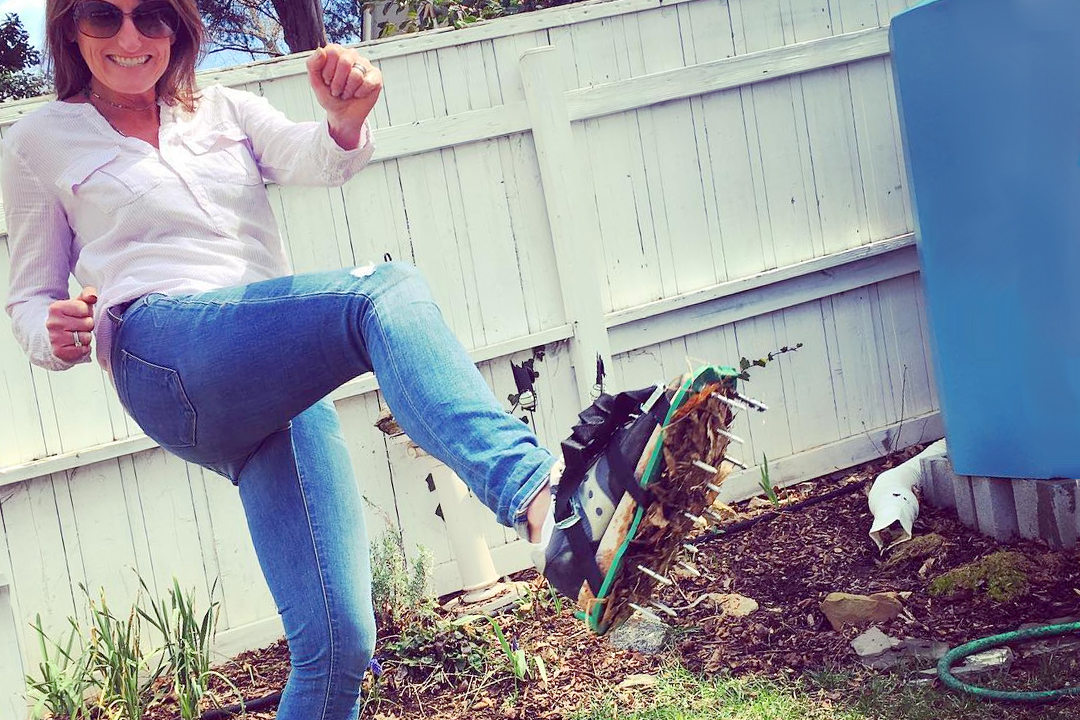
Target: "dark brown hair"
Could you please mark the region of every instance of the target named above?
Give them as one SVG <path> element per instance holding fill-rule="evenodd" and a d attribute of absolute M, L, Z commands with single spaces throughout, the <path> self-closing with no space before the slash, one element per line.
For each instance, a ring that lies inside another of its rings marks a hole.
<path fill-rule="evenodd" d="M 180 104 L 190 111 L 194 110 L 196 96 L 195 67 L 201 55 L 204 31 L 201 19 L 195 0 L 166 0 L 176 11 L 180 20 L 171 50 L 169 64 L 156 85 L 157 96 L 170 105 Z M 62 100 L 82 92 L 90 83 L 91 75 L 76 41 L 77 29 L 74 22 L 73 11 L 79 0 L 46 0 L 46 51 L 53 75 L 57 97 Z"/>

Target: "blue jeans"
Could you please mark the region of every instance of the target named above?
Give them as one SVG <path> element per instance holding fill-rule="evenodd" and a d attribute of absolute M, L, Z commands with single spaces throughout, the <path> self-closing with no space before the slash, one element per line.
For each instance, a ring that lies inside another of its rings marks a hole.
<path fill-rule="evenodd" d="M 384 262 L 369 272 L 343 270 L 282 278 L 188 296 L 148 295 L 112 317 L 117 324 L 111 356 L 113 378 L 124 407 L 151 438 L 179 457 L 219 472 L 237 484 L 257 556 L 284 623 L 293 667 L 276 716 L 282 720 L 353 720 L 358 715 L 360 682 L 374 649 L 375 632 L 370 583 L 370 567 L 361 496 L 336 412 L 325 396 L 342 383 L 373 369 L 389 408 L 407 435 L 459 475 L 505 526 L 521 520 L 530 501 L 544 484 L 554 459 L 522 422 L 505 412 L 445 323 L 425 283 L 410 265 Z"/>

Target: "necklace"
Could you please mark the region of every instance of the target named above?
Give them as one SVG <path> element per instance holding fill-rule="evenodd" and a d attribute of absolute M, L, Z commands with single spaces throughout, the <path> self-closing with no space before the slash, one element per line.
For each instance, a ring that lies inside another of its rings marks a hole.
<path fill-rule="evenodd" d="M 144 112 L 157 106 L 156 102 L 140 106 L 127 105 L 110 101 L 88 87 L 85 92 L 88 97 L 96 99 L 114 108 L 136 112 Z"/>

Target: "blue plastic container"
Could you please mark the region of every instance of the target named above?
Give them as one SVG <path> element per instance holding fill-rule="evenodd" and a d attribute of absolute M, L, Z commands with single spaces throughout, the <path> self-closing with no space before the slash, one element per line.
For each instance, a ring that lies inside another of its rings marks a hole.
<path fill-rule="evenodd" d="M 933 0 L 897 15 L 891 25 L 892 60 L 940 398 L 944 414 L 950 457 L 957 472 L 968 475 L 1029 478 L 1080 477 L 1080 0 Z"/>

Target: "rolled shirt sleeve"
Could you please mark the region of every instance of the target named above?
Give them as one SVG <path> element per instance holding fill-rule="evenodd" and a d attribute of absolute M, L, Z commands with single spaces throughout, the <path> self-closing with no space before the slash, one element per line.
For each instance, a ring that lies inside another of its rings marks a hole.
<path fill-rule="evenodd" d="M 373 136 L 367 123 L 362 127 L 360 142 L 356 149 L 346 150 L 340 147 L 330 135 L 327 121 L 293 122 L 261 96 L 215 85 L 213 91 L 221 93 L 232 107 L 238 122 L 249 138 L 254 156 L 266 180 L 284 185 L 341 186 L 368 164 L 374 151 Z"/>
<path fill-rule="evenodd" d="M 46 323 L 49 305 L 54 301 L 68 298 L 68 283 L 71 270 L 73 236 L 63 208 L 53 193 L 47 192 L 24 158 L 12 148 L 4 145 L 0 178 L 7 224 L 10 264 L 9 291 L 5 308 L 11 319 L 14 335 L 33 364 L 52 370 L 64 370 L 92 360 L 89 355 L 75 363 L 64 361 L 53 354 Z"/>

